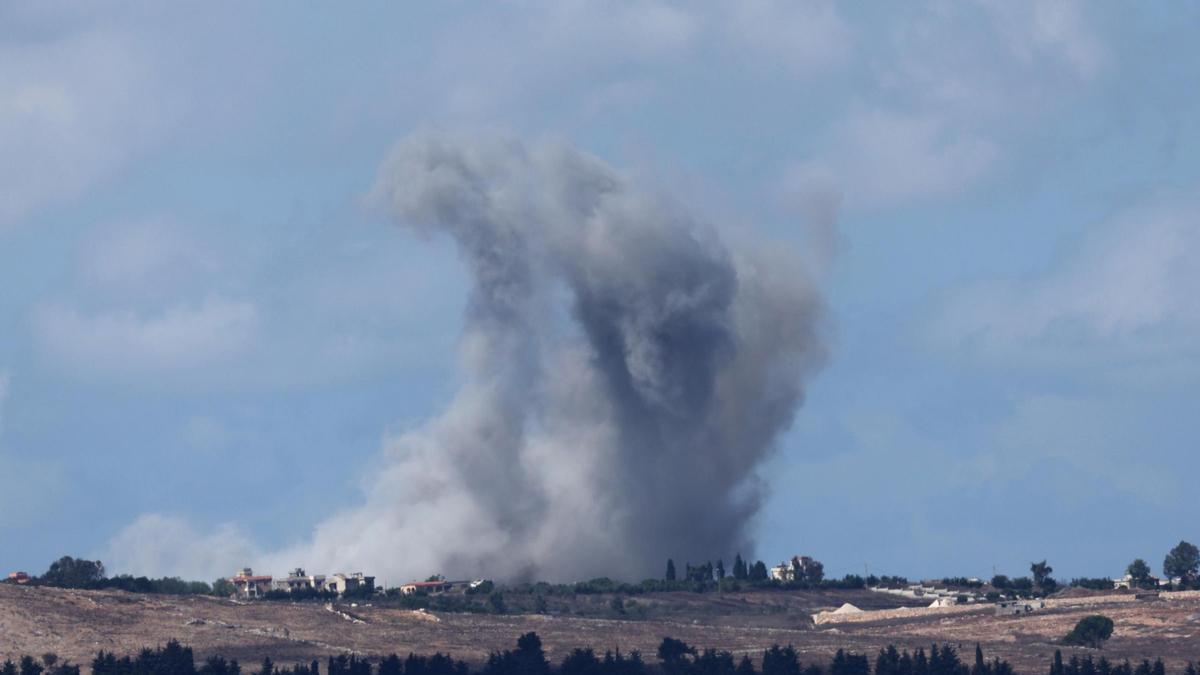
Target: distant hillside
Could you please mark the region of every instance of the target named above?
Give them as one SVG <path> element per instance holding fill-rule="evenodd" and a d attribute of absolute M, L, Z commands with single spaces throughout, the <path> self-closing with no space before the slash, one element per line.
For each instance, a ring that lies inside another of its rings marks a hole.
<path fill-rule="evenodd" d="M 839 647 L 871 654 L 890 642 L 910 649 L 944 641 L 970 649 L 978 641 L 989 654 L 1010 660 L 1025 675 L 1041 674 L 1058 641 L 1083 615 L 1100 611 L 1114 619 L 1117 630 L 1103 652 L 1110 659 L 1163 656 L 1173 668 L 1195 657 L 1200 624 L 1200 598 L 1185 594 L 1173 601 L 1124 602 L 1046 610 L 1026 617 L 998 617 L 985 610 L 962 617 L 919 613 L 906 618 L 814 628 L 809 613 L 850 602 L 864 609 L 897 606 L 886 596 L 868 591 L 747 592 L 727 595 L 678 593 L 649 594 L 635 598 L 645 604 L 642 619 L 613 616 L 610 596 L 580 596 L 570 600 L 572 614 L 499 615 L 411 611 L 379 604 L 367 605 L 275 602 L 242 603 L 202 596 L 139 595 L 118 591 L 84 591 L 0 584 L 0 659 L 51 652 L 86 666 L 98 649 L 127 653 L 174 638 L 193 646 L 199 659 L 217 653 L 249 663 L 268 655 L 283 665 L 346 652 L 376 657 L 388 653 L 443 651 L 478 664 L 491 651 L 511 647 L 518 634 L 536 630 L 554 661 L 576 646 L 643 652 L 650 660 L 663 636 L 676 637 L 694 645 L 757 655 L 772 644 L 795 644 L 803 659 L 824 661 Z"/>

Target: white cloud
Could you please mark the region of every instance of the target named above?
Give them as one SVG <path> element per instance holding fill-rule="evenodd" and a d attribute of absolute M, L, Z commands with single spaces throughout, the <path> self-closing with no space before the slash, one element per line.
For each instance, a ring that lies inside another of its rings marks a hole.
<path fill-rule="evenodd" d="M 780 0 L 748 0 L 744 2 L 721 4 L 731 16 L 718 16 L 713 19 L 719 23 L 718 30 L 727 30 L 739 46 L 765 56 L 769 61 L 782 64 L 799 74 L 815 72 L 844 62 L 851 55 L 853 44 L 852 32 L 837 12 L 837 3 L 821 0 L 791 2 Z"/>
<path fill-rule="evenodd" d="M 84 288 L 104 293 L 107 297 L 138 298 L 160 298 L 200 280 L 220 279 L 221 261 L 204 241 L 169 220 L 150 218 L 102 224 L 94 228 L 81 239 L 78 248 L 78 265 L 80 281 Z"/>
<path fill-rule="evenodd" d="M 784 190 L 800 194 L 815 191 L 829 191 L 831 185 L 839 185 L 849 205 L 857 208 L 890 206 L 910 199 L 952 194 L 970 185 L 983 175 L 996 161 L 999 152 L 992 142 L 972 132 L 955 126 L 936 116 L 903 115 L 878 110 L 855 113 L 834 128 L 832 146 L 837 151 L 828 153 L 826 158 L 794 165 L 784 177 Z"/>
<path fill-rule="evenodd" d="M 1105 354 L 1107 363 L 1194 359 L 1200 322 L 1200 300 L 1194 290 L 1200 287 L 1200 268 L 1194 263 L 1200 255 L 1200 204 L 1193 198 L 1182 198 L 1160 197 L 1092 228 L 1072 253 L 1037 277 L 980 282 L 955 292 L 943 306 L 930 331 L 935 342 L 991 358 L 1064 364 L 1094 363 L 1099 352 Z"/>
<path fill-rule="evenodd" d="M 1103 44 L 1078 3 L 983 3 L 928 4 L 905 11 L 878 34 L 866 28 L 856 32 L 856 42 L 871 44 L 873 52 L 854 55 L 870 75 L 846 114 L 829 124 L 825 140 L 810 155 L 785 168 L 783 182 L 786 188 L 803 193 L 814 185 L 831 184 L 844 195 L 849 210 L 874 210 L 929 198 L 953 196 L 974 188 L 1013 157 L 1007 148 L 1024 142 L 1029 133 L 1048 121 L 1097 77 L 1105 62 Z"/>
<path fill-rule="evenodd" d="M 72 307 L 45 304 L 35 315 L 35 332 L 40 348 L 46 357 L 64 370 L 81 374 L 130 375 L 160 374 L 203 367 L 240 355 L 252 346 L 260 330 L 259 311 L 252 302 L 211 298 L 198 305 L 178 305 L 154 314 L 139 314 L 129 310 L 85 314 Z"/>
<path fill-rule="evenodd" d="M 1012 52 L 1025 63 L 1031 65 L 1045 58 L 1057 59 L 1068 65 L 1080 77 L 1091 77 L 1097 73 L 1107 59 L 1106 49 L 1096 36 L 1085 14 L 1086 4 L 1078 0 L 1063 0 L 1055 2 L 1013 2 L 1002 0 L 986 0 L 982 2 L 994 16 Z"/>
<path fill-rule="evenodd" d="M 0 157 L 0 227 L 14 224 L 43 207 L 72 198 L 112 174 L 143 149 L 162 129 L 164 106 L 146 93 L 156 88 L 153 60 L 127 35 L 115 31 L 81 30 L 41 39 L 0 39 Z"/>
<path fill-rule="evenodd" d="M 253 542 L 234 524 L 222 524 L 207 532 L 198 530 L 182 518 L 160 514 L 145 514 L 120 530 L 97 555 L 104 563 L 109 574 L 126 573 L 153 577 L 176 576 L 190 580 L 211 580 L 221 576 L 228 576 L 236 569 L 257 562 L 259 554 Z"/>

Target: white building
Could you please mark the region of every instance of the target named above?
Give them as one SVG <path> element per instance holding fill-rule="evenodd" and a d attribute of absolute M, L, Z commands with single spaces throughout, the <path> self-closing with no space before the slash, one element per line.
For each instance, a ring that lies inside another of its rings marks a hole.
<path fill-rule="evenodd" d="M 343 595 L 347 592 L 357 591 L 363 588 L 369 588 L 374 591 L 374 584 L 375 578 L 372 576 L 367 576 L 360 572 L 356 572 L 351 574 L 341 573 L 331 574 L 325 582 L 324 589 L 332 591 L 339 595 Z"/>
<path fill-rule="evenodd" d="M 303 568 L 295 568 L 284 578 L 274 580 L 272 585 L 274 590 L 280 590 L 290 592 L 305 590 L 319 591 L 325 589 L 326 579 L 325 575 L 308 575 Z"/>

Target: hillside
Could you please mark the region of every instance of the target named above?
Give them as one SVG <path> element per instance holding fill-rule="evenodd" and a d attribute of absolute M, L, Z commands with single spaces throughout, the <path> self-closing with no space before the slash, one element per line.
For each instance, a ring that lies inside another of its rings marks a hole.
<path fill-rule="evenodd" d="M 818 608 L 831 609 L 846 601 L 867 603 L 869 591 L 837 593 L 764 592 L 703 596 L 676 594 L 639 598 L 656 607 L 645 620 L 553 615 L 435 614 L 378 606 L 266 603 L 244 604 L 206 597 L 176 597 L 24 587 L 0 584 L 0 659 L 50 651 L 85 665 L 98 649 L 130 652 L 174 638 L 194 647 L 199 657 L 219 653 L 253 663 L 268 654 L 283 664 L 344 652 L 374 655 L 440 650 L 479 663 L 491 650 L 510 647 L 518 634 L 532 630 L 541 635 L 552 659 L 559 660 L 568 648 L 587 645 L 599 649 L 639 650 L 650 656 L 663 636 L 670 635 L 696 645 L 755 653 L 774 643 L 794 643 L 805 660 L 824 659 L 840 646 L 871 653 L 889 642 L 912 648 L 944 640 L 968 650 L 980 641 L 988 654 L 1010 659 L 1020 672 L 1041 673 L 1054 648 L 1053 641 L 1065 634 L 1081 616 L 1100 611 L 1116 620 L 1116 633 L 1103 653 L 1111 659 L 1163 656 L 1174 667 L 1199 655 L 1200 599 L 1190 595 L 1171 600 L 1119 602 L 1053 608 L 1027 617 L 995 617 L 987 607 L 965 614 L 918 613 L 913 617 L 814 626 L 807 612 Z M 588 598 L 588 602 L 603 603 L 603 598 Z"/>

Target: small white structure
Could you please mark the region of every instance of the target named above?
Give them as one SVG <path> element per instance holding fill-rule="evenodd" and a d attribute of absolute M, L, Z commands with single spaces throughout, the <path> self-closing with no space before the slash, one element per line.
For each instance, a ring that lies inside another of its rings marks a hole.
<path fill-rule="evenodd" d="M 374 591 L 374 577 L 365 575 L 361 572 L 356 572 L 351 574 L 341 573 L 336 573 L 329 576 L 324 585 L 324 590 L 332 591 L 336 593 L 340 596 L 349 591 L 357 591 L 364 588 L 369 588 Z"/>
<path fill-rule="evenodd" d="M 453 588 L 454 583 L 442 580 L 419 582 L 415 581 L 404 584 L 400 586 L 400 590 L 403 595 L 428 594 L 434 594 L 446 592 Z"/>
<path fill-rule="evenodd" d="M 793 556 L 790 561 L 783 561 L 778 565 L 770 568 L 769 573 L 771 579 L 786 582 L 809 577 L 819 563 L 809 556 Z"/>
<path fill-rule="evenodd" d="M 1006 600 L 997 603 L 995 607 L 995 616 L 1021 616 L 1045 608 L 1045 602 L 1041 600 Z"/>

